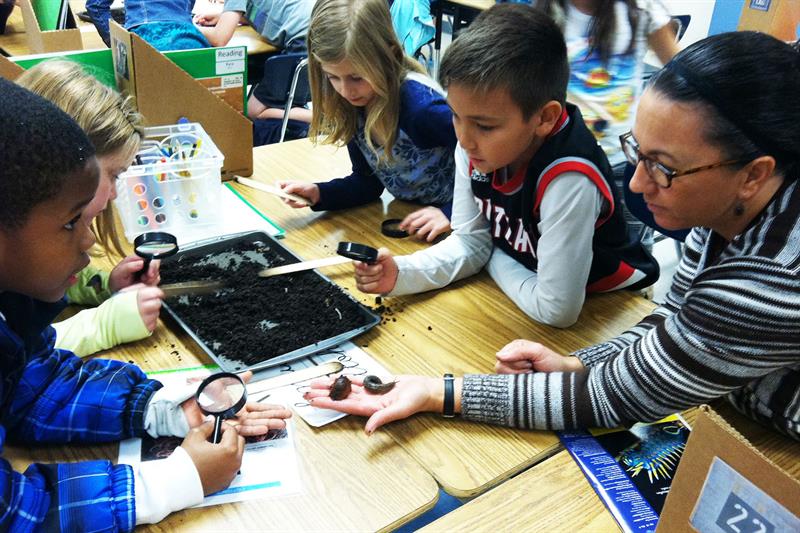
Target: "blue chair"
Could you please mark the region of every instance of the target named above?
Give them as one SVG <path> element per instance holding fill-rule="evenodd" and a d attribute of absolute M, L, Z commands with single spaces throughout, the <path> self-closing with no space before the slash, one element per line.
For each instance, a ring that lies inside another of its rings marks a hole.
<path fill-rule="evenodd" d="M 264 105 L 284 110 L 278 142 L 283 142 L 289 122 L 289 112 L 292 107 L 304 107 L 311 99 L 311 93 L 308 79 L 307 64 L 308 60 L 306 53 L 288 53 L 270 56 L 265 62 L 263 78 L 256 88 L 255 86 L 252 92 Z"/>

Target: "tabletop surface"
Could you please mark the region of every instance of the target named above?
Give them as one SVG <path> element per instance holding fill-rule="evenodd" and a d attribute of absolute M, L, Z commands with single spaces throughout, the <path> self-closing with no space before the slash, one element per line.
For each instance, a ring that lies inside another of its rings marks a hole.
<path fill-rule="evenodd" d="M 467 531 L 512 531 L 516 530 L 535 531 L 620 531 L 611 514 L 605 507 L 577 464 L 566 450 L 561 452 L 435 521 L 419 531 L 425 532 L 462 530 Z M 739 414 L 725 400 L 714 402 L 714 410 L 738 430 L 762 453 L 796 479 L 800 479 L 800 443 L 761 426 Z M 692 425 L 698 410 L 692 409 L 683 416 Z"/>
<path fill-rule="evenodd" d="M 571 525 L 604 529 L 613 522 L 575 464 L 560 447 L 553 432 L 513 430 L 424 415 L 390 425 L 367 438 L 362 431 L 364 418 L 349 417 L 317 430 L 295 417 L 296 439 L 303 493 L 281 498 L 177 512 L 151 530 L 170 530 L 180 526 L 208 529 L 313 529 L 374 530 L 390 529 L 428 510 L 437 498 L 437 480 L 449 493 L 466 498 L 484 493 L 523 470 L 527 471 L 458 510 L 458 525 L 504 523 L 489 521 L 502 502 L 510 501 L 517 515 L 504 518 L 513 526 L 522 510 L 557 507 L 556 493 L 579 499 L 573 509 L 559 508 L 560 517 L 542 523 L 543 527 Z M 493 371 L 494 352 L 517 337 L 540 341 L 563 353 L 606 339 L 632 325 L 653 308 L 652 303 L 629 291 L 589 297 L 577 325 L 563 331 L 543 326 L 528 319 L 501 292 L 484 272 L 444 290 L 399 298 L 384 298 L 383 323 L 357 338 L 355 342 L 393 373 L 437 374 Z M 265 214 L 287 230 L 283 244 L 305 260 L 333 255 L 338 241 L 349 240 L 407 253 L 429 246 L 410 239 L 389 239 L 378 232 L 382 219 L 401 217 L 415 208 L 411 204 L 386 200 L 344 212 L 315 213 L 307 209 L 293 210 L 274 196 L 237 184 L 233 187 Z M 348 174 L 351 168 L 346 149 L 312 145 L 307 139 L 256 148 L 254 179 L 273 184 L 286 179 L 322 181 Z M 108 351 L 101 356 L 138 363 L 145 371 L 193 366 L 209 362 L 186 333 L 166 328 L 162 322 L 152 337 Z M 4 455 L 20 471 L 30 463 L 116 457 L 116 444 L 103 446 L 8 448 Z M 771 458 L 800 475 L 800 452 L 782 437 L 745 422 L 739 429 L 758 446 L 773 450 Z M 324 273 L 368 306 L 376 307 L 376 297 L 355 290 L 351 265 L 329 267 Z M 526 494 L 533 499 L 529 506 L 512 504 Z"/>
<path fill-rule="evenodd" d="M 431 375 L 492 372 L 497 350 L 514 339 L 523 338 L 541 341 L 564 353 L 604 340 L 635 323 L 653 308 L 652 303 L 629 291 L 589 297 L 577 325 L 561 330 L 537 324 L 526 316 L 503 294 L 486 273 L 482 273 L 442 290 L 416 295 L 382 299 L 386 309 L 382 324 L 358 338 L 358 344 L 392 372 Z M 553 432 L 519 430 L 474 424 L 458 420 L 446 421 L 435 415 L 424 415 L 390 425 L 386 430 L 432 474 L 447 492 L 459 497 L 470 497 L 480 493 L 557 451 L 558 441 Z M 253 204 L 286 229 L 284 244 L 305 260 L 333 255 L 338 241 L 351 240 L 376 247 L 385 246 L 396 254 L 413 252 L 429 246 L 411 239 L 391 239 L 380 234 L 380 222 L 387 218 L 401 218 L 415 208 L 409 203 L 385 200 L 343 212 L 314 213 L 308 209 L 294 210 L 284 205 L 276 197 L 236 184 L 237 189 Z M 312 147 L 307 139 L 256 148 L 254 152 L 255 179 L 274 184 L 282 180 L 324 181 L 349 174 L 351 169 L 346 149 L 323 146 Z M 351 265 L 327 268 L 324 273 L 367 305 L 376 306 L 375 296 L 361 293 L 355 289 Z"/>

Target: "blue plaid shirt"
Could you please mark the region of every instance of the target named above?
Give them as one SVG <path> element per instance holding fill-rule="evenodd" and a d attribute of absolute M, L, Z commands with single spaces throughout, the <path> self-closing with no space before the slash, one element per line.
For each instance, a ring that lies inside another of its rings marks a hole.
<path fill-rule="evenodd" d="M 0 389 L 0 454 L 7 437 L 14 443 L 98 443 L 139 436 L 143 433 L 144 413 L 148 400 L 162 384 L 148 379 L 138 367 L 120 362 L 100 359 L 82 361 L 70 352 L 54 348 L 55 332 L 49 324 L 65 304 L 45 304 L 17 294 L 0 292 Z M 115 466 L 108 460 L 53 465 L 33 464 L 22 474 L 13 471 L 9 463 L 0 457 L 0 531 L 132 531 L 135 525 L 134 475 L 128 465 Z"/>

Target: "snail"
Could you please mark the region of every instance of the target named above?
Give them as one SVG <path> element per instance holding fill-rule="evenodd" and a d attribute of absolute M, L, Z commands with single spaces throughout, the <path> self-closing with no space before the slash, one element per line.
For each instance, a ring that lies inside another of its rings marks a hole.
<path fill-rule="evenodd" d="M 335 401 L 343 400 L 350 394 L 351 390 L 351 382 L 348 377 L 344 375 L 340 375 L 334 382 L 330 390 L 330 398 Z"/>
<path fill-rule="evenodd" d="M 368 375 L 363 380 L 364 389 L 373 394 L 383 394 L 389 392 L 393 388 L 397 381 L 393 381 L 384 383 L 382 381 L 378 376 L 372 375 Z"/>

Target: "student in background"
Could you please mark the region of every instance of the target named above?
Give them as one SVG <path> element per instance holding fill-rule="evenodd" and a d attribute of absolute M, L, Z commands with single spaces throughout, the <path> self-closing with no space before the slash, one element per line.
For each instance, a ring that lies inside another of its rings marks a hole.
<path fill-rule="evenodd" d="M 657 223 L 669 229 L 693 228 L 666 302 L 628 331 L 608 341 L 564 356 L 533 342 L 516 340 L 497 352 L 497 375 L 464 375 L 445 389 L 440 378 L 397 376 L 397 385 L 386 395 L 369 395 L 358 385 L 344 402 L 327 399 L 329 380 L 317 381 L 311 405 L 369 416 L 366 431 L 422 411 L 460 413 L 466 420 L 531 429 L 560 429 L 608 427 L 651 421 L 724 397 L 745 414 L 796 439 L 800 439 L 800 231 L 800 102 L 800 51 L 768 35 L 755 32 L 733 32 L 709 37 L 683 50 L 655 76 L 641 98 L 633 130 L 622 137 L 623 150 L 636 169 L 630 188 L 644 195 Z"/>
<path fill-rule="evenodd" d="M 134 108 L 132 97 L 125 98 L 87 72 L 77 63 L 61 60 L 49 60 L 24 72 L 15 82 L 51 101 L 75 119 L 90 139 L 95 149 L 100 170 L 100 179 L 94 198 L 85 210 L 86 220 L 93 221 L 92 230 L 106 253 L 125 257 L 116 230 L 112 201 L 116 196 L 116 178 L 130 165 L 143 137 L 141 117 Z M 161 305 L 157 260 L 139 279 L 137 275 L 145 263 L 137 256 L 127 256 L 110 273 L 88 265 L 77 276 L 77 282 L 66 291 L 69 303 L 95 306 L 55 325 L 57 336 L 56 346 L 83 357 L 122 343 L 134 341 L 149 336 L 156 327 Z"/>
<path fill-rule="evenodd" d="M 207 40 L 192 21 L 192 8 L 195 0 L 125 0 L 125 28 L 141 37 L 155 48 L 161 51 L 203 48 L 211 46 Z M 110 46 L 109 21 L 111 17 L 110 7 L 114 0 L 86 0 L 86 8 L 98 32 L 106 44 Z"/>
<path fill-rule="evenodd" d="M 618 198 L 607 159 L 587 128 L 577 107 L 564 103 L 569 69 L 563 36 L 554 22 L 544 12 L 522 4 L 499 4 L 482 13 L 448 49 L 440 66 L 440 78 L 447 89 L 459 146 L 456 150 L 456 179 L 453 206 L 453 234 L 432 248 L 395 259 L 383 248 L 375 265 L 356 264 L 356 278 L 360 291 L 398 296 L 440 288 L 486 269 L 504 293 L 534 320 L 557 327 L 567 327 L 576 322 L 587 293 L 647 287 L 658 278 L 658 265 L 631 233 L 618 207 Z"/>
<path fill-rule="evenodd" d="M 309 33 L 309 73 L 314 113 L 309 136 L 323 138 L 323 143 L 347 146 L 353 166 L 352 174 L 344 178 L 314 184 L 295 182 L 282 183 L 283 190 L 307 198 L 314 211 L 342 209 L 358 206 L 378 199 L 385 188 L 397 199 L 428 205 L 408 216 L 400 225 L 408 232 L 429 241 L 448 230 L 453 190 L 453 150 L 456 143 L 451 116 L 442 88 L 424 74 L 421 65 L 405 55 L 394 32 L 386 0 L 319 0 L 314 7 Z M 292 207 L 303 207 L 290 201 Z"/>
<path fill-rule="evenodd" d="M 666 63 L 679 51 L 674 25 L 668 12 L 661 0 L 539 0 L 534 4 L 551 15 L 563 29 L 567 45 L 570 68 L 567 100 L 579 107 L 586 123 L 605 152 L 612 167 L 615 182 L 629 200 L 631 192 L 625 190 L 633 172 L 630 168 L 626 177 L 626 159 L 620 148 L 619 136 L 632 128 L 637 101 L 642 88 L 645 65 L 644 58 L 648 48 L 654 51 L 659 61 Z M 626 212 L 627 221 L 645 233 L 641 222 Z M 640 196 L 631 207 L 648 215 Z"/>
<path fill-rule="evenodd" d="M 222 14 L 199 14 L 194 20 L 213 47 L 226 46 L 230 41 L 239 23 L 249 23 L 269 43 L 282 50 L 292 52 L 304 52 L 306 47 L 305 40 L 314 0 L 225 0 Z"/>
<path fill-rule="evenodd" d="M 264 39 L 285 53 L 306 52 L 306 38 L 314 0 L 225 0 L 222 14 L 199 14 L 194 21 L 213 46 L 224 46 L 228 44 L 236 28 L 240 23 L 249 22 Z M 262 88 L 267 87 L 269 78 L 275 74 L 268 69 L 266 62 L 262 82 L 256 85 L 248 100 L 247 116 L 253 120 L 272 121 L 260 123 L 256 128 L 256 144 L 261 144 L 257 137 L 274 137 L 273 133 L 283 116 L 283 109 L 273 105 Z M 290 123 L 293 129 L 311 122 L 311 111 L 301 107 L 294 107 L 290 110 L 289 119 L 298 123 Z"/>
<path fill-rule="evenodd" d="M 7 439 L 18 444 L 97 443 L 144 436 L 186 436 L 167 460 L 142 463 L 135 472 L 130 466 L 103 460 L 63 464 L 31 464 L 23 474 L 15 472 L 8 461 L 0 458 L 0 528 L 4 531 L 132 531 L 136 525 L 157 522 L 172 512 L 200 503 L 204 496 L 227 487 L 240 468 L 245 435 L 262 435 L 270 429 L 282 429 L 291 413 L 280 407 L 248 403 L 237 418 L 238 426 L 225 425 L 220 444 L 208 443 L 214 424 L 206 421 L 193 398 L 194 387 L 163 387 L 132 364 L 102 359 L 79 360 L 72 353 L 53 347 L 55 333 L 48 324 L 63 308 L 63 293 L 89 261 L 87 251 L 95 243 L 84 211 L 95 195 L 99 171 L 92 144 L 77 124 L 65 113 L 41 97 L 0 78 L 0 230 L 0 409 L 3 414 L 0 430 L 0 450 Z"/>
<path fill-rule="evenodd" d="M 678 52 L 675 30 L 668 12 L 660 0 L 540 0 L 535 4 L 550 14 L 562 28 L 567 46 L 570 69 L 567 100 L 579 107 L 586 123 L 607 155 L 612 167 L 625 164 L 625 158 L 619 146 L 619 136 L 630 130 L 633 124 L 637 100 L 643 84 L 644 58 L 649 46 L 664 65 Z"/>

